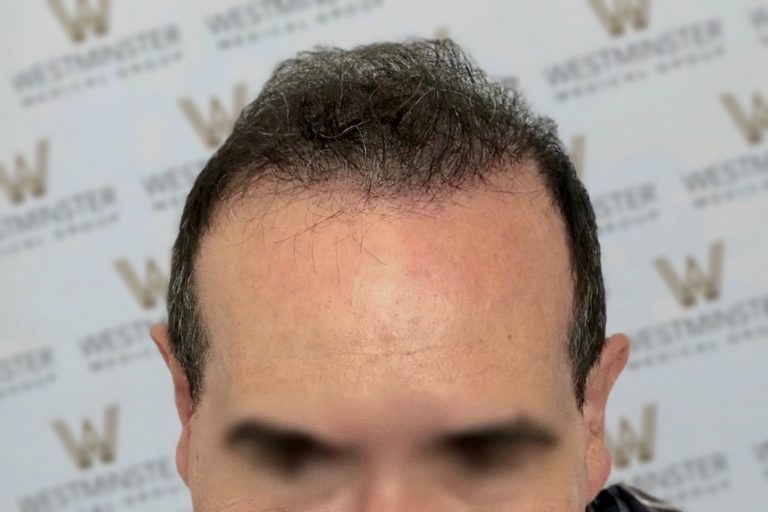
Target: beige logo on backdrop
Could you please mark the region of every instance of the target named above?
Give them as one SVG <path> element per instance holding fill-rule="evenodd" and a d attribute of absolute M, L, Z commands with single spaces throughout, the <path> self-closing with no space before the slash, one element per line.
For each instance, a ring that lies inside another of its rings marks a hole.
<path fill-rule="evenodd" d="M 217 97 L 212 97 L 209 106 L 209 113 L 207 118 L 190 97 L 184 97 L 179 100 L 179 105 L 182 111 L 204 144 L 213 149 L 219 146 L 232 130 L 236 119 L 240 112 L 247 104 L 248 95 L 247 84 L 239 83 L 233 87 L 231 112 L 227 109 Z"/>
<path fill-rule="evenodd" d="M 647 27 L 649 22 L 650 4 L 650 0 L 589 0 L 590 5 L 607 30 L 612 36 L 617 37 L 625 33 L 628 25 L 637 30 L 641 30 Z"/>
<path fill-rule="evenodd" d="M 570 157 L 579 178 L 583 180 L 586 149 L 586 136 L 583 134 L 576 134 L 571 138 L 570 153 Z"/>
<path fill-rule="evenodd" d="M 156 306 L 159 302 L 165 300 L 169 283 L 169 278 L 167 273 L 162 271 L 160 267 L 155 260 L 151 258 L 147 258 L 145 266 L 145 270 L 143 278 L 136 272 L 130 262 L 122 258 L 114 262 L 116 269 L 128 287 L 131 293 L 143 309 L 151 309 Z"/>
<path fill-rule="evenodd" d="M 704 271 L 698 261 L 692 256 L 687 256 L 685 264 L 685 272 L 683 278 L 679 275 L 667 258 L 661 257 L 654 260 L 656 268 L 679 302 L 684 307 L 691 307 L 696 303 L 698 295 L 709 301 L 716 300 L 720 296 L 722 285 L 724 245 L 722 241 L 716 241 L 710 244 L 709 253 L 708 272 Z"/>
<path fill-rule="evenodd" d="M 648 404 L 643 407 L 641 422 L 641 428 L 639 434 L 631 423 L 624 417 L 620 418 L 618 434 L 615 438 L 606 432 L 605 438 L 606 444 L 610 452 L 612 461 L 616 468 L 620 469 L 631 465 L 633 461 L 644 463 L 652 461 L 655 455 L 655 447 L 657 415 L 657 408 L 655 404 Z"/>
<path fill-rule="evenodd" d="M 64 5 L 64 0 L 48 0 L 48 4 L 63 28 L 72 41 L 76 43 L 84 41 L 88 30 L 97 35 L 105 35 L 108 31 L 109 0 L 77 0 L 73 3 L 69 3 L 69 7 Z"/>
<path fill-rule="evenodd" d="M 437 28 L 433 31 L 433 38 L 438 39 L 446 39 L 450 37 L 450 32 L 448 28 L 449 27 L 442 26 Z"/>
<path fill-rule="evenodd" d="M 64 420 L 58 419 L 52 422 L 53 428 L 75 464 L 79 469 L 84 470 L 92 466 L 95 460 L 100 460 L 104 465 L 115 460 L 119 409 L 116 405 L 109 405 L 104 412 L 103 431 L 99 433 L 89 418 L 84 418 L 82 422 L 80 439 L 76 438 Z"/>
<path fill-rule="evenodd" d="M 752 96 L 752 100 L 745 108 L 739 100 L 733 94 L 727 93 L 722 95 L 721 99 L 728 112 L 749 144 L 756 144 L 762 141 L 763 132 L 768 130 L 768 102 L 757 92 Z"/>
<path fill-rule="evenodd" d="M 17 153 L 13 165 L 7 167 L 0 163 L 0 188 L 6 191 L 11 202 L 17 204 L 23 202 L 27 196 L 41 197 L 45 194 L 48 168 L 49 143 L 47 139 L 39 139 L 36 146 L 34 165 L 30 165 L 26 156 L 21 153 Z"/>

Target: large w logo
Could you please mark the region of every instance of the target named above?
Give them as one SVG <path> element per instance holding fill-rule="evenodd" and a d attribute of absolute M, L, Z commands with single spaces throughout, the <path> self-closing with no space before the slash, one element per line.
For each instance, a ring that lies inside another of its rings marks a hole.
<path fill-rule="evenodd" d="M 570 157 L 576 171 L 578 177 L 583 180 L 584 178 L 584 170 L 586 150 L 586 136 L 582 133 L 573 136 L 571 140 L 570 151 Z"/>
<path fill-rule="evenodd" d="M 234 86 L 232 97 L 232 107 L 229 113 L 217 97 L 212 97 L 210 101 L 209 114 L 207 118 L 189 97 L 181 98 L 179 102 L 179 106 L 203 142 L 209 147 L 213 149 L 219 146 L 232 130 L 236 119 L 247 103 L 247 86 L 244 82 Z"/>
<path fill-rule="evenodd" d="M 733 94 L 724 94 L 721 99 L 725 107 L 749 144 L 756 144 L 761 142 L 764 131 L 768 130 L 768 104 L 757 91 L 752 98 L 751 112 L 747 112 L 741 105 Z"/>
<path fill-rule="evenodd" d="M 684 278 L 680 276 L 674 269 L 669 261 L 665 258 L 657 258 L 654 263 L 662 277 L 683 307 L 689 307 L 694 305 L 699 295 L 710 301 L 719 298 L 722 286 L 723 260 L 724 245 L 721 240 L 710 245 L 708 271 L 705 272 L 695 258 L 689 255 L 686 259 Z"/>
<path fill-rule="evenodd" d="M 103 433 L 99 433 L 88 418 L 83 419 L 80 439 L 76 438 L 66 423 L 60 419 L 52 422 L 53 428 L 75 464 L 80 469 L 86 469 L 92 466 L 95 459 L 100 459 L 103 464 L 111 462 L 115 459 L 119 408 L 115 405 L 111 405 L 105 410 Z"/>
<path fill-rule="evenodd" d="M 161 270 L 159 266 L 152 258 L 147 258 L 146 263 L 144 278 L 140 277 L 127 259 L 119 259 L 114 262 L 115 268 L 123 279 L 132 294 L 139 304 L 145 309 L 150 309 L 156 306 L 160 300 L 165 300 L 169 283 L 169 278 L 167 274 Z"/>
<path fill-rule="evenodd" d="M 23 202 L 27 194 L 32 196 L 41 197 L 46 193 L 46 183 L 48 171 L 48 161 L 49 147 L 47 139 L 42 139 L 37 142 L 35 164 L 31 166 L 23 154 L 17 152 L 13 173 L 0 163 L 0 189 L 5 189 L 11 202 L 16 203 Z"/>
<path fill-rule="evenodd" d="M 590 0 L 590 5 L 597 15 L 609 33 L 614 37 L 622 35 L 625 31 L 628 25 L 632 26 L 634 29 L 639 30 L 646 28 L 648 24 L 650 8 L 650 0 L 612 0 L 612 4 L 610 7 L 606 4 L 611 0 Z"/>
<path fill-rule="evenodd" d="M 649 462 L 654 458 L 655 452 L 656 420 L 657 410 L 655 405 L 650 404 L 643 407 L 642 418 L 642 425 L 639 433 L 626 418 L 621 418 L 619 422 L 618 436 L 614 437 L 606 433 L 605 440 L 611 456 L 613 464 L 618 468 L 628 467 L 634 459 L 640 462 Z"/>
<path fill-rule="evenodd" d="M 82 42 L 85 38 L 88 28 L 96 35 L 104 35 L 108 30 L 109 0 L 92 0 L 98 2 L 98 7 L 93 7 L 90 0 L 77 0 L 76 7 L 73 13 L 69 12 L 63 5 L 63 0 L 48 0 L 49 6 L 53 11 L 60 23 L 73 42 Z"/>

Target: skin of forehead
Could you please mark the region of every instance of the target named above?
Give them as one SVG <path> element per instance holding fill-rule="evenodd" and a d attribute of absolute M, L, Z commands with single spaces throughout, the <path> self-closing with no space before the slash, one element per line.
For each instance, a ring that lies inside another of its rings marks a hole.
<path fill-rule="evenodd" d="M 286 397 L 302 397 L 303 416 L 312 406 L 318 422 L 335 417 L 353 402 L 385 397 L 395 407 L 423 395 L 423 406 L 449 399 L 465 413 L 483 407 L 481 394 L 517 393 L 521 406 L 544 414 L 572 393 L 565 346 L 572 292 L 569 258 L 563 223 L 536 173 L 522 170 L 511 179 L 500 180 L 482 191 L 457 192 L 447 206 L 404 209 L 384 202 L 372 212 L 353 211 L 343 190 L 320 201 L 314 196 L 251 196 L 222 206 L 202 241 L 195 266 L 199 301 L 211 347 L 205 372 L 205 387 L 216 393 L 220 412 L 250 409 L 256 400 L 265 408 L 299 416 Z M 435 406 L 434 414 L 449 422 L 450 412 Z M 344 401 L 322 400 L 331 396 L 344 397 Z M 347 404 L 334 409 L 328 403 Z"/>

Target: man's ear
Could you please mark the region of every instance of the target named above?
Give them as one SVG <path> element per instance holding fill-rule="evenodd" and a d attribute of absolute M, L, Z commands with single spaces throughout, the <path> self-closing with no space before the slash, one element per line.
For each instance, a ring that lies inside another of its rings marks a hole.
<path fill-rule="evenodd" d="M 162 356 L 171 374 L 174 390 L 176 408 L 182 425 L 182 431 L 177 445 L 176 458 L 177 469 L 182 479 L 187 483 L 189 454 L 190 422 L 193 412 L 193 406 L 188 381 L 185 373 L 171 351 L 169 330 L 165 324 L 158 323 L 151 326 L 150 334 Z"/>
<path fill-rule="evenodd" d="M 627 362 L 629 354 L 629 340 L 625 334 L 614 334 L 606 339 L 599 359 L 590 371 L 586 386 L 583 414 L 584 418 L 586 449 L 587 495 L 591 503 L 603 487 L 610 474 L 611 468 L 611 456 L 605 441 L 605 410 L 609 394 Z"/>

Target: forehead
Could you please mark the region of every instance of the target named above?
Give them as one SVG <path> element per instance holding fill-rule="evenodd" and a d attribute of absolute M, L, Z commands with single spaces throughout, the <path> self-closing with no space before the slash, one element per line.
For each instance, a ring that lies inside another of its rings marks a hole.
<path fill-rule="evenodd" d="M 571 308 L 571 283 L 568 251 L 563 225 L 540 179 L 530 170 L 492 188 L 456 194 L 448 204 L 405 207 L 383 203 L 372 211 L 358 211 L 341 195 L 320 200 L 311 196 L 262 197 L 255 195 L 222 208 L 202 242 L 196 265 L 199 302 L 211 348 L 205 374 L 206 391 L 220 392 L 222 402 L 267 400 L 267 396 L 298 394 L 308 397 L 324 394 L 346 400 L 377 396 L 397 401 L 399 396 L 425 394 L 435 404 L 438 396 L 475 403 L 479 394 L 509 393 L 509 389 L 530 390 L 530 400 L 561 400 L 563 389 L 547 394 L 546 382 L 567 389 L 569 378 L 564 346 Z"/>

